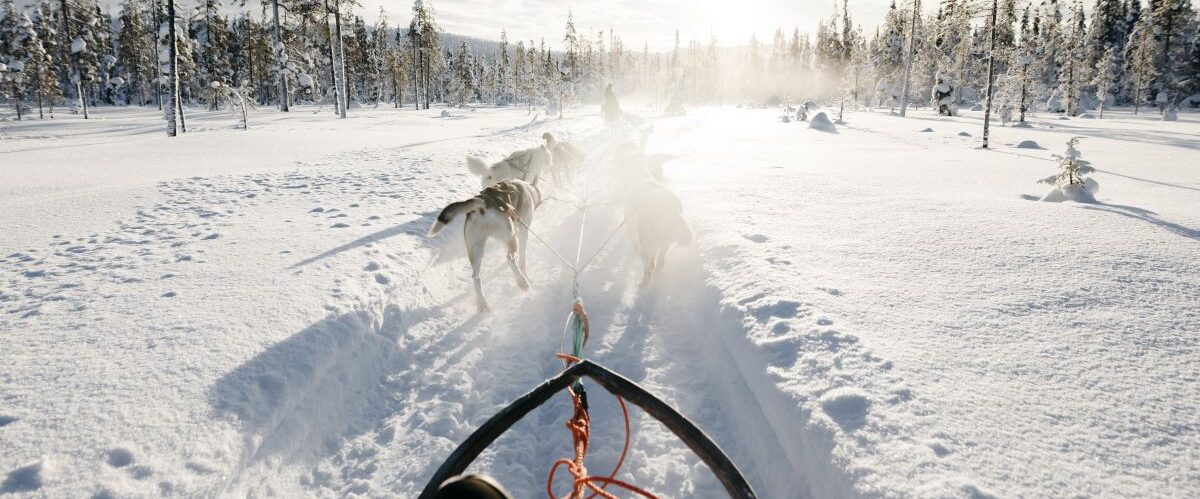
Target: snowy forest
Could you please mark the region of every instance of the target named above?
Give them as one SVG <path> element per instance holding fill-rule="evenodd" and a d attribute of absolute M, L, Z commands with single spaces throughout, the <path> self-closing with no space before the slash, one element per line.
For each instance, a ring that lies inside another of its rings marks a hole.
<path fill-rule="evenodd" d="M 440 29 L 433 4 L 419 0 L 399 20 L 385 12 L 359 12 L 352 0 L 275 0 L 254 9 L 242 2 L 229 7 L 216 0 L 176 5 L 173 0 L 123 0 L 118 12 L 107 12 L 94 0 L 45 0 L 26 10 L 6 0 L 0 8 L 0 94 L 19 116 L 46 118 L 63 109 L 85 115 L 91 106 L 158 106 L 172 101 L 172 82 L 177 80 L 176 107 L 204 106 L 208 109 L 270 105 L 285 110 L 293 103 L 326 103 L 343 116 L 347 107 L 482 103 L 556 106 L 561 102 L 597 102 L 605 85 L 611 82 L 621 93 L 665 100 L 677 95 L 690 103 L 732 103 L 777 104 L 797 99 L 843 98 L 865 106 L 895 106 L 901 100 L 973 106 L 986 94 L 991 63 L 997 107 L 1004 113 L 1059 112 L 1074 115 L 1106 105 L 1152 107 L 1169 119 L 1175 108 L 1200 106 L 1200 39 L 1196 12 L 1188 0 L 1096 0 L 1089 12 L 1081 2 L 945 0 L 933 7 L 916 0 L 892 5 L 876 28 L 864 31 L 846 0 L 810 35 L 796 27 L 731 45 L 716 38 L 681 40 L 677 30 L 673 49 L 652 52 L 647 45 L 630 45 L 611 29 L 580 29 L 568 11 L 562 28 L 535 40 L 510 40 L 500 27 L 497 42 L 455 36 Z"/>

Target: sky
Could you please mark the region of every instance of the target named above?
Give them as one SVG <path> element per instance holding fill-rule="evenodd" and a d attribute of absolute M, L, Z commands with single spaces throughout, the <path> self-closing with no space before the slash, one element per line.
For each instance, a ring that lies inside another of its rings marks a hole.
<path fill-rule="evenodd" d="M 606 0 L 580 1 L 546 0 L 425 0 L 434 8 L 440 24 L 446 32 L 493 40 L 498 39 L 501 26 L 507 30 L 510 41 L 544 39 L 554 49 L 560 48 L 568 11 L 573 12 L 577 30 L 594 40 L 598 31 L 612 29 L 623 41 L 627 50 L 639 50 L 645 41 L 652 50 L 669 50 L 673 45 L 674 31 L 679 29 L 682 46 L 694 38 L 706 44 L 713 34 L 721 45 L 746 45 L 752 32 L 762 41 L 769 42 L 776 28 L 782 28 L 787 36 L 795 26 L 812 37 L 820 20 L 828 18 L 834 10 L 834 0 Z M 373 25 L 381 6 L 386 9 L 391 25 L 407 24 L 411 17 L 412 0 L 358 0 L 362 6 L 358 11 Z M 849 5 L 854 21 L 870 32 L 882 19 L 892 0 L 850 0 Z M 123 0 L 100 0 L 115 17 Z M 176 0 L 179 8 L 190 9 L 197 5 L 198 0 Z M 256 14 L 260 11 L 258 0 L 246 0 L 246 9 Z M 231 0 L 220 0 L 230 10 Z M 31 5 L 37 0 L 17 1 Z"/>
<path fill-rule="evenodd" d="M 654 50 L 667 50 L 673 46 L 674 30 L 679 29 L 682 46 L 694 38 L 707 43 L 711 35 L 716 35 L 721 45 L 743 45 L 754 32 L 759 39 L 769 41 L 776 28 L 782 28 L 789 36 L 793 27 L 799 27 L 802 32 L 815 33 L 818 22 L 830 16 L 834 7 L 834 0 L 607 0 L 574 2 L 558 0 L 431 0 L 442 26 L 448 32 L 490 39 L 498 38 L 500 26 L 506 27 L 511 41 L 545 38 L 548 43 L 557 49 L 563 36 L 568 9 L 573 13 L 577 29 L 594 39 L 598 30 L 612 28 L 628 49 L 640 49 L 644 41 Z M 881 20 L 891 0 L 858 0 L 850 2 L 850 11 L 856 22 L 873 27 Z M 382 4 L 393 19 L 407 19 L 410 3 L 400 3 L 384 0 L 361 0 L 366 12 L 376 12 Z"/>

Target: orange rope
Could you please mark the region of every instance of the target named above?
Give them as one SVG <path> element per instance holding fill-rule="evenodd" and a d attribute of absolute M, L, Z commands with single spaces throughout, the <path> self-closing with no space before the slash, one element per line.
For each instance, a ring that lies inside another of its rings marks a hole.
<path fill-rule="evenodd" d="M 574 407 L 574 416 L 564 424 L 572 434 L 574 453 L 574 460 L 560 459 L 553 464 L 549 472 L 546 487 L 548 497 L 553 499 L 557 497 L 553 491 L 554 476 L 560 466 L 564 466 L 573 477 L 573 489 L 567 499 L 578 499 L 583 497 L 584 492 L 590 489 L 592 493 L 588 499 L 598 496 L 608 499 L 617 499 L 615 495 L 603 489 L 609 485 L 616 485 L 646 498 L 657 499 L 654 495 L 638 487 L 615 478 L 626 458 L 631 437 L 628 409 L 622 398 L 617 398 L 621 406 L 624 418 L 625 432 L 624 446 L 616 466 L 608 477 L 589 476 L 584 465 L 590 438 L 590 417 L 583 407 L 580 396 L 569 389 Z M 558 354 L 558 358 L 579 360 L 568 355 Z M 594 481 L 603 484 L 598 486 Z"/>

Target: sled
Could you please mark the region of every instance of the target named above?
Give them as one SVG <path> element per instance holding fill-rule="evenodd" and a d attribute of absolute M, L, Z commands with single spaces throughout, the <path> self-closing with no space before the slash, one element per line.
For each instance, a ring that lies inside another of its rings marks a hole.
<path fill-rule="evenodd" d="M 600 365 L 587 360 L 582 360 L 516 400 L 489 419 L 456 448 L 430 479 L 420 495 L 419 499 L 433 499 L 440 485 L 450 478 L 462 474 L 481 452 L 528 413 L 544 403 L 553 395 L 572 385 L 582 377 L 589 377 L 611 393 L 631 402 L 663 424 L 685 443 L 709 468 L 721 483 L 731 498 L 750 499 L 757 497 L 741 472 L 722 450 L 698 427 L 669 405 L 626 378 Z"/>

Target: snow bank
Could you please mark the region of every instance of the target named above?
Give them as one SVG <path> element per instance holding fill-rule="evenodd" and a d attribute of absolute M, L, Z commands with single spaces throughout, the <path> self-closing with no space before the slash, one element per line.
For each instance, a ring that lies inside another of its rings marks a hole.
<path fill-rule="evenodd" d="M 837 127 L 830 119 L 826 111 L 819 110 L 812 114 L 809 120 L 809 128 L 825 132 L 837 133 Z"/>
<path fill-rule="evenodd" d="M 1022 140 L 1014 146 L 1019 149 L 1045 149 L 1039 145 L 1035 140 Z"/>
<path fill-rule="evenodd" d="M 1094 195 L 1098 190 L 1098 184 L 1095 180 L 1088 178 L 1083 186 L 1075 185 L 1071 185 L 1059 187 L 1055 187 L 1040 199 L 1044 202 L 1062 202 L 1071 201 L 1081 203 L 1097 203 Z"/>

